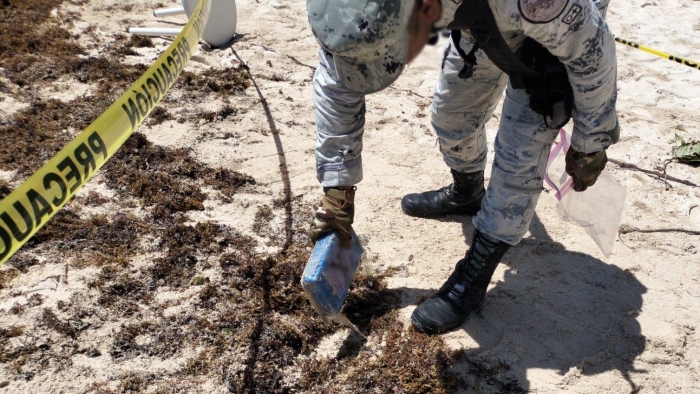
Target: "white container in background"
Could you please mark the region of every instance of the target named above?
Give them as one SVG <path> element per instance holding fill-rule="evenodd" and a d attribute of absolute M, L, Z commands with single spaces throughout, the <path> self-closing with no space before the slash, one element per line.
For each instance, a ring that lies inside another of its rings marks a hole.
<path fill-rule="evenodd" d="M 236 34 L 237 16 L 236 4 L 234 0 L 213 0 L 211 7 L 209 18 L 203 33 L 203 40 L 212 46 L 219 47 L 227 45 L 232 41 Z M 200 0 L 182 0 L 183 7 L 188 18 L 193 14 Z"/>

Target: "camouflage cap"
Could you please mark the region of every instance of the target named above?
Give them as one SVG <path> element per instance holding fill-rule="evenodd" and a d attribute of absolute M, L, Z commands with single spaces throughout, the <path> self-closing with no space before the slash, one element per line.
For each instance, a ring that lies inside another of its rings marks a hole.
<path fill-rule="evenodd" d="M 410 15 L 414 7 L 415 0 L 307 0 L 307 7 L 311 29 L 322 48 L 332 55 L 337 72 L 344 87 L 355 92 L 368 94 L 384 89 L 396 80 L 404 69 L 408 55 L 408 35 L 407 26 Z"/>

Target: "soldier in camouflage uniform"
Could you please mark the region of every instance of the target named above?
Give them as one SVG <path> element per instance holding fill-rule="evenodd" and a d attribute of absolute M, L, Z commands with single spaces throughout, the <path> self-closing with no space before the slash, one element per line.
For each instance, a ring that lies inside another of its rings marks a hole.
<path fill-rule="evenodd" d="M 439 140 L 441 153 L 455 180 L 452 184 L 438 190 L 406 195 L 400 204 L 405 214 L 422 217 L 438 217 L 455 214 L 472 215 L 476 230 L 471 248 L 438 292 L 416 308 L 411 318 L 413 325 L 427 333 L 442 333 L 458 327 L 474 310 L 481 308 L 488 285 L 497 265 L 509 247 L 518 243 L 527 231 L 542 189 L 546 162 L 558 130 L 547 126 L 542 116 L 530 109 L 528 93 L 509 84 L 509 76 L 496 66 L 482 50 L 474 50 L 474 39 L 463 30 L 458 49 L 453 41 L 446 51 L 433 100 L 431 122 Z M 336 229 L 344 240 L 351 238 L 356 184 L 363 180 L 361 155 L 365 116 L 365 95 L 384 89 L 397 79 L 406 65 L 418 55 L 431 35 L 451 24 L 462 0 L 307 0 L 309 19 L 314 34 L 320 44 L 320 63 L 313 80 L 317 140 L 316 145 L 317 177 L 326 192 L 314 214 L 312 230 L 316 235 Z M 618 139 L 619 131 L 616 113 L 616 57 L 613 37 L 604 19 L 608 0 L 483 0 L 490 8 L 502 36 L 513 52 L 521 46 L 526 37 L 534 39 L 564 64 L 573 93 L 573 136 L 567 160 L 567 172 L 574 178 L 575 190 L 580 191 L 593 184 L 607 162 L 605 150 Z M 505 90 L 506 95 L 495 145 L 495 157 L 488 189 L 484 189 L 484 170 L 488 159 L 484 125 L 491 117 Z M 459 50 L 475 55 L 475 65 L 470 76 L 459 75 L 466 62 Z"/>

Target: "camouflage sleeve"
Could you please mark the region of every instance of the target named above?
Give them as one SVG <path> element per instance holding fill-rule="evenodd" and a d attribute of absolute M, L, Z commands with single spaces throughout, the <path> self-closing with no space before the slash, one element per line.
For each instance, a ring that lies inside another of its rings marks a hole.
<path fill-rule="evenodd" d="M 616 142 L 619 134 L 616 111 L 617 90 L 616 85 L 617 64 L 614 38 L 601 12 L 606 12 L 608 0 L 600 0 L 592 2 L 588 0 L 518 0 L 518 8 L 524 33 L 544 46 L 566 65 L 574 94 L 574 107 L 573 112 L 574 126 L 572 140 L 572 147 L 579 152 L 590 153 L 602 150 Z"/>
<path fill-rule="evenodd" d="M 317 137 L 315 149 L 317 172 L 317 178 L 323 187 L 334 187 L 355 185 L 363 179 L 361 155 L 365 118 L 365 99 L 363 94 L 354 93 L 343 87 L 339 81 L 331 56 L 320 50 L 320 62 L 313 79 L 314 97 L 314 107 Z"/>

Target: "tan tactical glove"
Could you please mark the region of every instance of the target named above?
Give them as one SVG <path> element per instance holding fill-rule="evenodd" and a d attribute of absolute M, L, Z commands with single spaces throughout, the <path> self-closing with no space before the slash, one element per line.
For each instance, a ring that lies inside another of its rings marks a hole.
<path fill-rule="evenodd" d="M 324 188 L 325 195 L 321 200 L 319 206 L 315 206 L 311 228 L 312 237 L 316 240 L 322 235 L 336 229 L 343 247 L 348 248 L 352 247 L 352 227 L 354 216 L 354 206 L 355 186 L 350 187 L 336 188 Z"/>
<path fill-rule="evenodd" d="M 590 186 L 594 185 L 597 179 L 605 167 L 607 158 L 605 150 L 588 154 L 579 152 L 570 147 L 565 158 L 566 162 L 566 173 L 571 176 L 573 180 L 574 190 L 578 192 L 586 190 Z"/>

